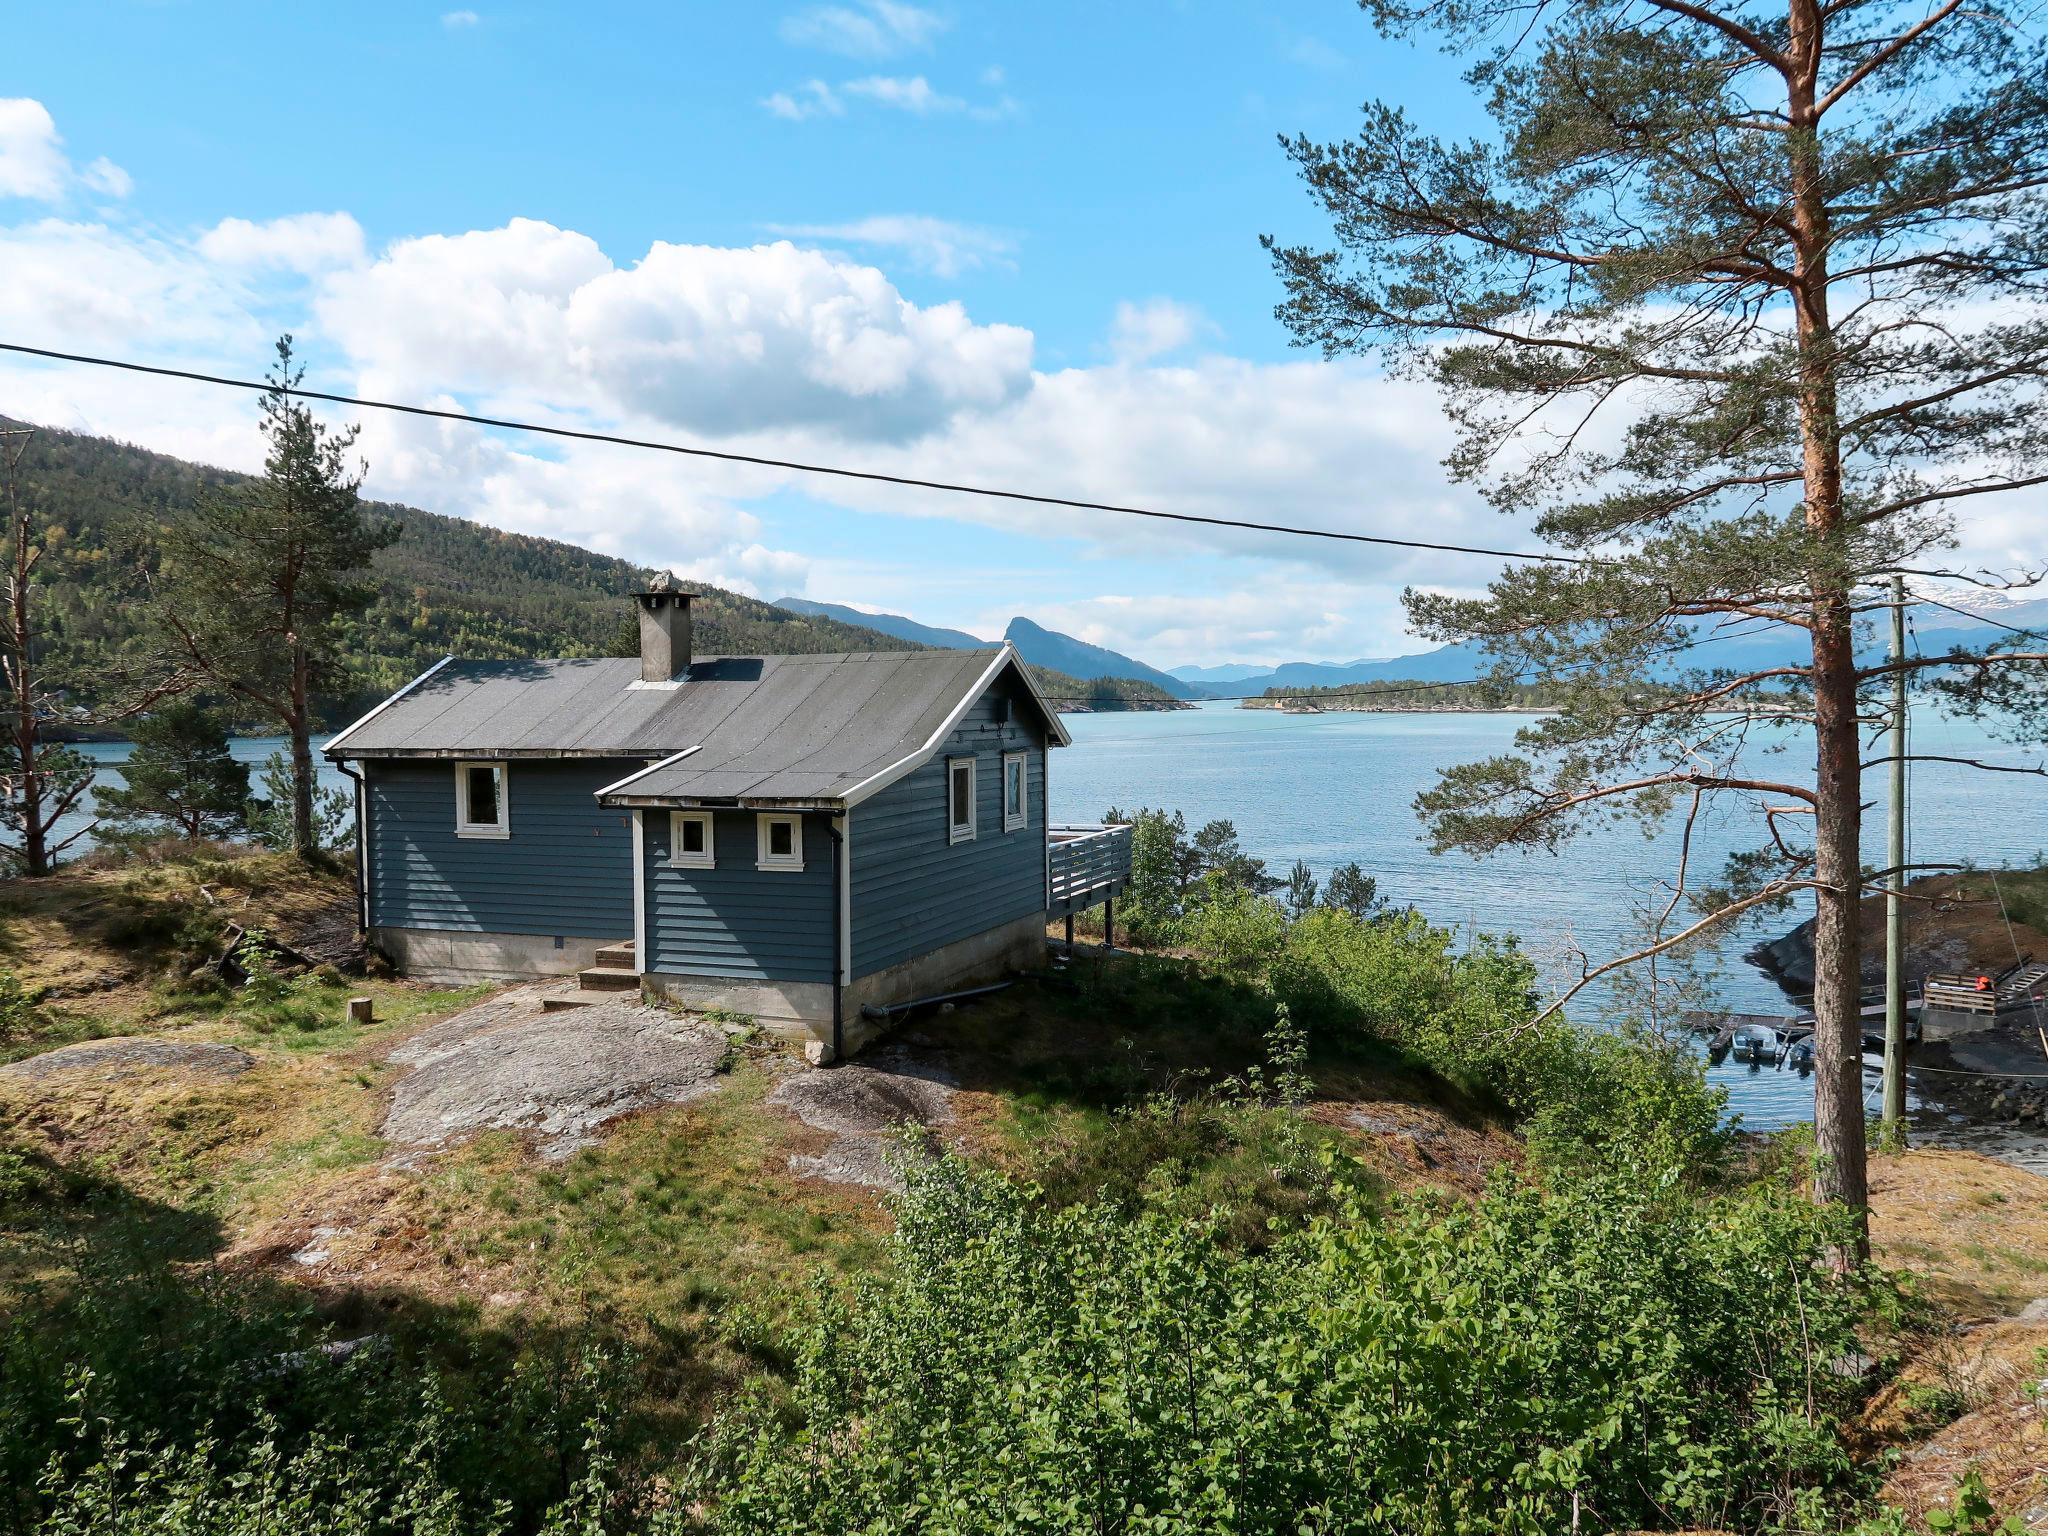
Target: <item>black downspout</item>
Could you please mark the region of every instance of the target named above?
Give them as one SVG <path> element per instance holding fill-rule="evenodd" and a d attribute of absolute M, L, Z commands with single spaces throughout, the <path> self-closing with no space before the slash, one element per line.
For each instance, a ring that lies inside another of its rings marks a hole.
<path fill-rule="evenodd" d="M 360 932 L 366 936 L 369 924 L 367 874 L 368 846 L 365 825 L 366 781 L 363 774 L 350 767 L 347 759 L 329 758 L 338 771 L 354 781 L 356 857 L 354 871 L 356 894 L 356 906 Z"/>
<path fill-rule="evenodd" d="M 827 828 L 832 844 L 834 960 L 832 983 L 832 1058 L 835 1065 L 843 1059 L 843 984 L 846 965 L 845 942 L 846 929 L 845 890 L 842 874 L 845 837 L 835 818 L 827 817 Z"/>

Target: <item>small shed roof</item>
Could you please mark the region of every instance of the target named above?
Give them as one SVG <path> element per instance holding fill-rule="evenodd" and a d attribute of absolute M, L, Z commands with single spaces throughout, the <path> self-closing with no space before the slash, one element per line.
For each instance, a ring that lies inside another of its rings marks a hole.
<path fill-rule="evenodd" d="M 656 757 L 664 760 L 606 790 L 608 803 L 685 804 L 707 801 L 830 803 L 862 798 L 927 758 L 971 703 L 1006 670 L 1013 671 L 1061 745 L 1070 739 L 1011 648 L 1002 649 L 697 658 L 677 684 L 642 684 L 638 659 L 610 658 L 533 661 L 444 662 L 328 743 L 334 757 Z"/>

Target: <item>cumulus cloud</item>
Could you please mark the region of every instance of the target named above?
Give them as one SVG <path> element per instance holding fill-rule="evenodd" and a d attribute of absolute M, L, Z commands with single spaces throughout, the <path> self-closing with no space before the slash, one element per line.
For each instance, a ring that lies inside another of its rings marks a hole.
<path fill-rule="evenodd" d="M 946 279 L 987 266 L 1012 266 L 1017 243 L 1010 236 L 982 227 L 921 215 L 878 215 L 839 224 L 770 225 L 771 232 L 809 239 L 819 239 L 899 251 L 920 270 Z"/>
<path fill-rule="evenodd" d="M 1198 309 L 1162 297 L 1139 302 L 1123 301 L 1117 305 L 1111 332 L 1111 351 L 1119 362 L 1142 363 L 1185 347 L 1207 324 Z"/>
<path fill-rule="evenodd" d="M 529 390 L 572 406 L 628 412 L 690 430 L 721 435 L 798 427 L 879 440 L 905 440 L 936 430 L 957 411 L 997 407 L 1030 387 L 1031 333 L 1015 326 L 975 324 L 959 304 L 913 305 L 877 269 L 783 242 L 742 249 L 656 243 L 632 268 L 617 268 L 588 237 L 535 221 L 517 219 L 503 229 L 398 242 L 375 263 L 330 277 L 319 306 L 324 324 L 360 365 L 468 389 Z"/>
<path fill-rule="evenodd" d="M 88 188 L 114 198 L 126 198 L 133 190 L 133 178 L 124 170 L 103 155 L 92 160 L 80 174 L 80 180 Z"/>
<path fill-rule="evenodd" d="M 842 88 L 846 94 L 866 99 L 883 106 L 921 116 L 964 111 L 968 105 L 965 99 L 935 91 L 923 75 L 908 77 L 872 76 L 846 82 Z"/>
<path fill-rule="evenodd" d="M 784 41 L 796 46 L 816 48 L 855 58 L 878 59 L 893 57 L 907 51 L 927 49 L 949 23 L 934 12 L 894 0 L 865 0 L 860 6 L 820 5 L 785 17 L 778 30 Z"/>
<path fill-rule="evenodd" d="M 910 76 L 871 75 L 841 82 L 835 86 L 815 77 L 791 91 L 777 91 L 762 99 L 760 105 L 772 115 L 794 122 L 845 115 L 849 99 L 922 118 L 964 115 L 978 122 L 995 122 L 1021 115 L 1022 107 L 1016 98 L 1006 93 L 991 100 L 971 102 L 965 97 L 939 91 L 922 74 Z"/>
<path fill-rule="evenodd" d="M 792 91 L 778 91 L 763 99 L 761 105 L 774 116 L 790 121 L 801 122 L 817 117 L 843 115 L 845 108 L 832 87 L 822 80 L 813 79 Z"/>
<path fill-rule="evenodd" d="M 210 260 L 237 267 L 272 268 L 301 273 L 313 273 L 360 262 L 365 256 L 365 240 L 359 223 L 347 213 L 300 213 L 260 222 L 227 217 L 199 238 L 196 248 Z"/>
<path fill-rule="evenodd" d="M 75 185 L 116 198 L 127 196 L 132 189 L 132 177 L 106 157 L 95 158 L 82 172 L 75 169 L 62 147 L 62 139 L 46 106 L 31 98 L 0 98 L 0 196 L 51 202 L 60 199 Z"/>

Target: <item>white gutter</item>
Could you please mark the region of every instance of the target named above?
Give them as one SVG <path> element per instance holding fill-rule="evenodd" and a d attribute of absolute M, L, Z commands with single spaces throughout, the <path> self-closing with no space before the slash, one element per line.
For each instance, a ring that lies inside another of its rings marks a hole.
<path fill-rule="evenodd" d="M 323 756 L 336 756 L 336 749 L 345 738 L 365 725 L 410 693 L 455 659 L 452 654 L 445 657 L 330 739 L 322 749 Z"/>
<path fill-rule="evenodd" d="M 595 797 L 600 799 L 620 791 L 627 785 L 639 779 L 687 758 L 702 748 L 700 744 L 682 750 L 653 763 L 595 791 Z"/>

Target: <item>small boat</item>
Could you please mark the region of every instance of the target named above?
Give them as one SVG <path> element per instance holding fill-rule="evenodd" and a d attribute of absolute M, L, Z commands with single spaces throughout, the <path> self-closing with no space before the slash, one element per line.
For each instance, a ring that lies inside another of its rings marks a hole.
<path fill-rule="evenodd" d="M 1803 1076 L 1811 1073 L 1814 1068 L 1815 1050 L 1813 1038 L 1809 1034 L 1793 1042 L 1786 1050 L 1784 1064 L 1794 1069 Z"/>
<path fill-rule="evenodd" d="M 1730 1053 L 1734 1060 L 1755 1065 L 1773 1063 L 1777 1060 L 1780 1043 L 1776 1030 L 1768 1026 L 1755 1023 L 1743 1023 L 1734 1030 L 1730 1046 Z"/>

